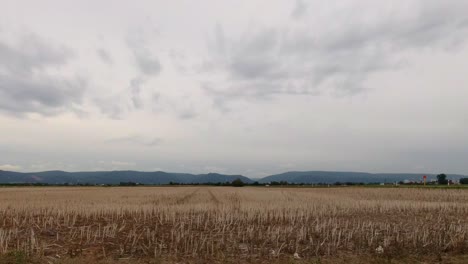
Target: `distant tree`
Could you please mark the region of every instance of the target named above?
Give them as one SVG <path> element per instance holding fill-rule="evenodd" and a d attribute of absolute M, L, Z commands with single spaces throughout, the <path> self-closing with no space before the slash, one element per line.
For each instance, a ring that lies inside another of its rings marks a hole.
<path fill-rule="evenodd" d="M 135 186 L 138 184 L 134 182 L 120 182 L 119 185 L 122 186 Z"/>
<path fill-rule="evenodd" d="M 239 179 L 237 179 L 232 182 L 232 186 L 237 187 L 242 187 L 244 186 L 244 182 L 242 182 L 242 180 L 238 178 Z"/>
<path fill-rule="evenodd" d="M 260 185 L 258 181 L 254 181 L 256 182 L 252 183 L 253 186 L 259 186 Z"/>
<path fill-rule="evenodd" d="M 461 183 L 459 184 L 468 184 L 468 178 L 461 178 L 459 182 Z"/>
<path fill-rule="evenodd" d="M 438 184 L 446 184 L 448 183 L 447 176 L 444 174 L 441 174 L 437 175 L 437 180 Z"/>

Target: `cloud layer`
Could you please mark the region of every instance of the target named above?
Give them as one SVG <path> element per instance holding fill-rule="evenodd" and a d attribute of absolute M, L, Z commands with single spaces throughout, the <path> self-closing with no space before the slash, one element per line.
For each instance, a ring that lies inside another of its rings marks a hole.
<path fill-rule="evenodd" d="M 103 168 L 146 170 L 161 168 L 166 170 L 199 173 L 216 170 L 256 177 L 289 170 L 349 170 L 379 172 L 424 172 L 468 173 L 465 157 L 468 146 L 467 90 L 468 46 L 468 1 L 411 0 L 395 2 L 357 1 L 254 0 L 179 2 L 138 1 L 134 3 L 104 0 L 92 5 L 87 1 L 66 2 L 53 0 L 42 2 L 16 0 L 3 3 L 0 12 L 0 147 L 0 167 L 28 171 L 49 169 L 92 170 Z"/>
<path fill-rule="evenodd" d="M 44 115 L 52 115 L 73 109 L 74 106 L 81 103 L 86 83 L 85 81 L 75 77 L 68 77 L 60 74 L 61 66 L 62 68 L 73 55 L 69 49 L 62 47 L 55 47 L 41 39 L 35 35 L 27 35 L 22 37 L 15 43 L 9 43 L 1 39 L 0 40 L 0 110 L 17 116 L 21 116 L 28 113 L 36 113 Z"/>
<path fill-rule="evenodd" d="M 226 32 L 220 24 L 216 25 L 210 44 L 213 48 L 212 57 L 203 63 L 203 69 L 207 72 L 222 76 L 218 81 L 207 81 L 204 85 L 208 93 L 215 97 L 215 101 L 222 102 L 247 97 L 257 97 L 262 98 L 282 94 L 312 94 L 333 93 L 337 95 L 352 95 L 367 89 L 365 82 L 370 75 L 382 71 L 391 71 L 406 65 L 405 55 L 424 49 L 453 49 L 465 42 L 468 31 L 468 19 L 464 10 L 468 7 L 467 3 L 451 1 L 451 5 L 434 1 L 414 2 L 408 5 L 394 6 L 386 10 L 377 3 L 352 3 L 343 11 L 334 12 L 328 17 L 306 16 L 308 5 L 298 0 L 292 14 L 296 21 L 277 26 L 248 25 L 239 35 L 233 35 Z"/>

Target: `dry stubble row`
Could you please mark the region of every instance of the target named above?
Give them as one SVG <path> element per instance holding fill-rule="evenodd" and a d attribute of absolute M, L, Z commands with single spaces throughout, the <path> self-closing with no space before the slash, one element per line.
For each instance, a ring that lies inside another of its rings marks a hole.
<path fill-rule="evenodd" d="M 0 253 L 19 250 L 38 255 L 97 255 L 118 257 L 141 256 L 224 259 L 239 256 L 246 258 L 272 258 L 297 254 L 302 258 L 313 257 L 319 255 L 333 255 L 347 252 L 375 254 L 375 249 L 381 245 L 386 255 L 441 253 L 458 254 L 467 252 L 468 193 L 462 190 L 416 189 L 326 188 L 250 188 L 212 187 L 136 187 L 120 188 L 88 187 L 84 188 L 66 187 L 48 188 L 0 188 Z"/>

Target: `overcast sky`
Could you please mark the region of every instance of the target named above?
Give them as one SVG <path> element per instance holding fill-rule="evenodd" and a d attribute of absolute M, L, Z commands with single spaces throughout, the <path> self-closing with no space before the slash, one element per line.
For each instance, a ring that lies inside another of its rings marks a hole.
<path fill-rule="evenodd" d="M 468 173 L 468 1 L 443 0 L 393 1 L 255 1 L 251 0 L 221 1 L 110 1 L 52 1 L 0 0 L 0 170 L 37 171 L 56 169 L 72 171 L 123 169 L 151 171 L 158 170 L 195 173 L 218 172 L 258 177 L 291 170 L 343 170 L 377 172 L 425 172 Z"/>

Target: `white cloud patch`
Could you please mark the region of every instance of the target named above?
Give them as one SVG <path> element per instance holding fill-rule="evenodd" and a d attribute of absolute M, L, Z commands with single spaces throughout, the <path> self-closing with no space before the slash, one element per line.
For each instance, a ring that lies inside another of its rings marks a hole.
<path fill-rule="evenodd" d="M 21 166 L 14 165 L 8 164 L 3 164 L 5 165 L 0 165 L 0 170 L 9 171 L 20 171 L 22 169 Z"/>

